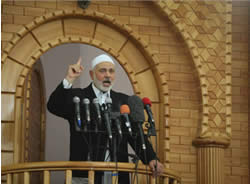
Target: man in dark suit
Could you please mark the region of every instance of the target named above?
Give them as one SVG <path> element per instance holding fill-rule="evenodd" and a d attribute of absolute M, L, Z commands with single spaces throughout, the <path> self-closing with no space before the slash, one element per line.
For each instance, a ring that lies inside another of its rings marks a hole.
<path fill-rule="evenodd" d="M 108 98 L 112 98 L 112 112 L 120 112 L 120 106 L 128 103 L 128 95 L 111 90 L 115 79 L 115 65 L 111 57 L 105 54 L 103 54 L 95 58 L 92 62 L 91 70 L 89 72 L 90 76 L 93 81 L 88 87 L 82 89 L 80 88 L 72 88 L 73 83 L 81 74 L 84 68 L 81 64 L 81 59 L 80 57 L 77 63 L 69 66 L 67 76 L 57 87 L 50 96 L 47 106 L 49 111 L 54 114 L 68 120 L 70 125 L 70 161 L 109 161 L 107 155 L 109 151 L 107 148 L 108 142 L 108 137 L 104 123 L 98 127 L 98 133 L 94 131 L 96 124 L 94 121 L 95 114 L 91 114 L 91 122 L 88 128 L 90 131 L 86 132 L 82 131 L 77 131 L 75 115 L 75 105 L 72 99 L 76 96 L 79 97 L 81 102 L 83 99 L 88 98 L 91 103 L 93 99 L 97 98 L 100 105 L 105 104 L 105 100 Z M 144 164 L 148 164 L 156 176 L 161 174 L 164 169 L 163 165 L 157 160 L 157 157 L 150 143 L 146 139 L 146 159 L 145 159 L 141 149 L 141 142 L 138 135 L 134 138 L 125 133 L 120 141 L 119 148 L 117 155 L 117 162 L 128 162 L 127 148 L 127 143 L 130 144 Z M 87 183 L 87 172 L 81 171 L 73 171 L 72 183 Z M 95 180 L 98 184 L 102 182 L 108 184 L 106 175 L 103 178 L 103 172 L 100 172 L 95 175 Z M 128 173 L 122 172 L 119 175 L 119 183 L 128 184 L 129 180 Z M 125 125 L 122 125 L 122 132 L 127 132 Z M 81 107 L 81 112 L 85 110 Z"/>

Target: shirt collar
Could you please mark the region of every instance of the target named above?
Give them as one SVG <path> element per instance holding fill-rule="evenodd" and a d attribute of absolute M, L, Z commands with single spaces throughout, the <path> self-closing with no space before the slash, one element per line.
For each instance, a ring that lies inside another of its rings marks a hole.
<path fill-rule="evenodd" d="M 96 97 L 100 97 L 99 96 L 104 94 L 108 96 L 109 98 L 110 96 L 110 90 L 106 92 L 104 92 L 100 90 L 97 88 L 96 87 L 94 84 L 95 83 L 92 83 L 92 87 L 96 96 Z"/>

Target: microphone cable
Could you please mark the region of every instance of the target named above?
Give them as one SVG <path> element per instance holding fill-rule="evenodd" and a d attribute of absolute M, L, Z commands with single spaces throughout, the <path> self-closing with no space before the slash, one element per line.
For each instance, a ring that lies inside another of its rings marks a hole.
<path fill-rule="evenodd" d="M 96 147 L 98 148 L 100 143 L 101 132 L 99 131 L 98 135 L 97 136 L 97 143 Z M 97 151 L 95 159 L 96 161 L 98 158 L 99 150 L 101 149 L 97 149 Z"/>
<path fill-rule="evenodd" d="M 158 144 L 157 140 L 158 136 L 157 138 L 157 133 L 156 131 L 155 140 L 155 148 L 156 156 L 158 151 L 158 147 L 157 142 Z M 156 163 L 155 168 L 157 173 L 157 166 L 158 162 L 157 157 L 155 159 Z M 149 141 L 150 145 L 151 143 L 151 145 L 153 149 L 152 140 L 151 142 L 151 137 L 149 137 L 150 138 Z M 157 178 L 156 176 L 155 183 L 155 184 L 159 183 L 157 182 Z"/>
<path fill-rule="evenodd" d="M 116 151 L 117 156 L 116 167 L 117 176 L 116 177 L 115 184 L 120 181 L 118 180 L 119 178 L 118 165 L 118 151 Z M 120 150 L 120 146 L 123 138 L 120 139 L 118 134 L 116 135 L 117 137 L 115 138 L 118 138 L 118 141 L 117 144 L 118 142 L 117 146 L 117 150 Z M 120 122 L 120 119 L 119 120 Z"/>
<path fill-rule="evenodd" d="M 86 143 L 88 148 L 89 154 L 90 152 L 90 146 L 88 141 L 86 137 L 82 131 L 80 134 L 83 139 Z"/>
<path fill-rule="evenodd" d="M 139 160 L 137 159 L 135 163 L 135 171 L 134 178 L 136 178 L 136 183 L 138 184 L 139 183 L 138 178 L 138 170 Z"/>
<path fill-rule="evenodd" d="M 98 135 L 97 136 L 97 148 L 99 144 L 100 145 L 101 134 L 99 133 L 102 132 L 105 136 L 105 133 L 103 131 L 99 131 Z M 109 144 L 107 140 L 105 147 L 104 145 L 105 148 L 103 149 L 106 151 L 103 152 L 104 156 L 104 161 L 106 161 L 105 155 L 106 156 L 105 154 L 108 148 L 108 144 Z M 102 114 L 105 109 L 106 108 L 104 102 L 101 106 L 100 111 L 101 109 L 101 117 L 102 117 L 104 116 Z M 96 160 L 98 159 L 99 151 L 101 149 L 97 149 Z M 104 118 L 101 118 L 101 120 L 102 124 L 104 120 L 102 119 Z M 110 150 L 109 153 L 110 155 Z M 107 159 L 109 156 L 108 154 L 108 156 Z M 101 128 L 100 126 L 99 128 Z M 101 158 L 103 158 L 102 156 Z"/>
<path fill-rule="evenodd" d="M 101 136 L 103 134 L 105 134 L 104 131 L 98 130 L 97 140 L 96 147 L 97 149 L 95 150 L 97 150 L 95 158 L 95 161 L 99 160 L 98 159 L 98 157 L 100 149 L 97 148 L 100 148 L 99 144 L 100 146 Z M 106 146 L 105 146 L 106 148 L 108 147 Z M 105 155 L 104 158 L 105 160 Z"/>
<path fill-rule="evenodd" d="M 143 157 L 144 155 L 144 160 L 146 167 L 146 172 L 148 175 L 148 169 L 147 167 L 148 163 L 147 154 L 146 152 L 147 148 L 145 142 L 145 136 L 143 128 L 143 126 L 142 126 L 145 121 L 144 110 L 144 105 L 140 97 L 135 95 L 128 97 L 128 104 L 130 108 L 130 113 L 131 121 L 137 124 L 137 128 L 139 131 L 139 136 L 141 140 L 140 141 L 141 145 L 141 149 L 140 150 L 144 152 L 141 154 L 139 154 Z M 147 184 L 149 184 L 149 178 L 147 174 Z M 148 140 L 147 141 L 148 143 Z"/>
<path fill-rule="evenodd" d="M 132 184 L 135 182 L 135 178 L 136 179 L 136 183 L 138 184 L 139 183 L 138 180 L 138 166 L 139 162 L 138 157 L 135 163 L 135 170 L 134 177 L 132 179 Z M 137 150 L 136 137 L 138 136 L 137 133 L 138 132 L 136 132 L 134 137 L 132 137 L 134 140 L 135 150 Z M 140 156 L 140 151 L 139 154 Z"/>
<path fill-rule="evenodd" d="M 146 173 L 147 180 L 147 184 L 149 184 L 149 180 L 148 169 L 148 163 L 149 165 L 146 153 L 146 151 L 147 147 L 143 152 L 144 153 L 145 163 L 147 163 L 146 166 L 146 171 L 147 175 Z M 145 136 L 144 137 L 145 139 Z"/>
<path fill-rule="evenodd" d="M 146 168 L 146 174 L 147 184 L 149 184 L 149 180 L 148 169 L 148 163 L 149 165 L 148 161 L 146 151 L 147 148 L 145 146 L 145 149 L 141 148 L 142 149 L 138 149 L 140 150 L 139 154 L 142 156 L 144 156 L 144 159 L 146 160 L 144 160 L 146 164 L 144 164 Z M 145 135 L 143 130 L 143 136 L 145 139 Z M 136 134 L 136 137 L 138 137 L 138 134 Z M 141 153 L 142 152 L 144 153 Z"/>
<path fill-rule="evenodd" d="M 116 177 L 115 180 L 115 184 L 118 183 L 119 174 L 118 167 L 118 156 L 117 155 L 118 151 L 116 151 L 119 150 L 119 145 L 120 145 L 118 142 L 117 149 L 117 150 L 115 150 L 114 154 L 115 154 L 117 159 L 115 161 L 115 171 L 116 172 L 112 173 L 112 177 L 115 176 Z M 117 140 L 113 142 L 115 143 L 113 144 L 117 144 L 117 141 L 118 135 L 115 135 L 115 138 L 113 138 Z"/>
<path fill-rule="evenodd" d="M 148 120 L 146 125 L 145 126 L 147 129 L 147 133 L 146 135 L 149 140 L 149 142 L 151 145 L 153 149 L 151 138 L 151 136 L 155 136 L 155 151 L 157 156 L 158 149 L 157 142 L 157 133 L 155 127 L 155 121 L 153 117 L 153 114 L 150 107 L 151 107 L 152 103 L 149 98 L 145 97 L 142 99 L 144 106 L 144 107 L 148 115 Z M 156 160 L 155 170 L 156 168 L 156 174 L 157 172 L 157 167 L 158 169 L 157 164 L 158 164 L 157 157 L 156 157 L 155 162 Z M 157 184 L 157 180 L 156 178 L 155 183 Z"/>
<path fill-rule="evenodd" d="M 90 122 L 91 122 L 90 115 L 90 108 L 89 103 L 90 105 L 90 100 L 88 98 L 84 98 L 82 102 L 83 106 L 84 106 L 84 110 L 85 114 L 86 122 L 85 130 L 84 130 L 88 136 L 89 144 L 88 143 L 89 147 L 88 145 L 89 151 L 89 158 L 87 158 L 91 161 L 93 161 L 93 152 L 92 137 Z"/>

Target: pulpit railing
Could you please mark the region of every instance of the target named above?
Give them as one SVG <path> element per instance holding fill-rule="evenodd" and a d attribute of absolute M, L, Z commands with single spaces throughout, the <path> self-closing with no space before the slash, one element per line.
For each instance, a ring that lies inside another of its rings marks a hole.
<path fill-rule="evenodd" d="M 149 183 L 150 184 L 156 184 L 154 183 L 163 184 L 181 184 L 181 179 L 177 172 L 167 169 L 165 169 L 162 175 L 157 178 L 153 178 L 151 170 L 146 165 L 140 164 L 136 165 L 132 163 L 125 163 L 117 162 L 119 163 L 109 162 L 83 162 L 61 161 L 50 161 L 48 162 L 33 162 L 21 163 L 4 166 L 3 165 L 1 169 L 2 179 L 2 183 L 11 184 L 20 184 L 20 178 L 23 179 L 21 183 L 28 184 L 32 184 L 30 178 L 31 174 L 34 172 L 40 172 L 42 177 L 40 181 L 44 184 L 50 184 L 50 177 L 52 171 L 65 171 L 65 184 L 71 184 L 72 178 L 72 170 L 79 170 L 88 171 L 88 178 L 89 184 L 93 184 L 95 183 L 94 179 L 95 171 L 109 171 L 113 172 L 112 184 L 118 183 L 117 172 L 129 172 L 132 176 L 139 175 L 144 175 Z M 132 182 L 136 184 L 144 183 L 146 182 L 141 182 L 137 179 Z M 15 177 L 18 173 L 19 177 Z"/>

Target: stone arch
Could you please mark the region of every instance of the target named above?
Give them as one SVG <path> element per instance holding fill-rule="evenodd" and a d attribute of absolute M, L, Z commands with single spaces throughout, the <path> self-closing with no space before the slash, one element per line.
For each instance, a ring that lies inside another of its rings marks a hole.
<path fill-rule="evenodd" d="M 206 75 L 203 68 L 202 69 L 202 64 L 199 57 L 196 46 L 191 37 L 184 29 L 183 26 L 178 19 L 168 7 L 164 1 L 157 1 L 159 2 L 155 2 L 155 5 L 166 15 L 176 28 L 183 39 L 188 48 L 194 63 L 195 68 L 199 77 L 200 86 L 201 90 L 202 106 L 202 120 L 200 125 L 200 132 L 198 132 L 198 136 L 201 137 L 205 136 L 207 132 L 208 124 L 208 110 L 209 112 L 208 105 L 208 91 L 207 80 Z"/>
<path fill-rule="evenodd" d="M 201 129 L 198 133 L 198 138 L 206 138 L 211 136 L 211 132 L 209 130 L 208 120 L 209 110 L 209 104 L 208 87 L 209 85 L 206 73 L 204 68 L 202 65 L 197 45 L 194 40 L 190 35 L 188 31 L 184 29 L 186 23 L 183 22 L 179 16 L 178 18 L 174 12 L 179 7 L 178 3 L 175 4 L 171 1 L 157 1 L 153 3 L 164 15 L 168 17 L 175 27 L 183 39 L 188 48 L 191 55 L 197 71 L 199 78 L 200 86 L 201 90 L 202 104 L 202 121 L 200 125 L 199 125 Z M 226 107 L 227 105 L 226 112 L 226 125 L 225 134 L 219 135 L 227 140 L 227 142 L 231 139 L 232 133 L 231 124 L 231 120 L 232 112 L 231 114 L 232 102 L 232 91 L 231 87 L 232 83 L 232 74 L 231 70 L 232 58 L 232 36 L 231 32 L 232 26 L 232 19 L 231 15 L 232 11 L 232 4 L 231 0 L 226 2 L 222 2 L 225 9 L 225 28 L 226 26 L 225 35 L 225 56 L 226 54 L 225 60 L 226 68 L 225 66 L 226 79 L 227 81 L 225 85 L 226 90 L 225 91 Z M 186 22 L 190 21 L 193 26 L 195 25 L 192 20 L 186 17 Z M 203 25 L 204 29 L 207 27 Z M 180 12 L 185 10 L 179 10 Z M 208 40 L 205 41 L 209 42 Z"/>
<path fill-rule="evenodd" d="M 18 150 L 21 149 L 16 145 L 20 140 L 20 135 L 17 133 L 22 122 L 20 118 L 22 115 L 21 113 L 22 103 L 20 99 L 24 93 L 22 91 L 25 78 L 31 69 L 33 64 L 38 60 L 41 55 L 51 48 L 64 43 L 72 43 L 72 42 L 88 44 L 99 48 L 107 52 L 117 59 L 127 73 L 136 94 L 142 97 L 149 96 L 155 105 L 154 110 L 157 122 L 164 122 L 156 126 L 161 129 L 160 134 L 161 145 L 169 145 L 164 141 L 165 131 L 167 126 L 168 108 L 168 89 L 166 80 L 163 72 L 158 65 L 158 58 L 152 52 L 148 44 L 143 41 L 135 32 L 127 26 L 116 21 L 113 17 L 94 11 L 57 11 L 37 18 L 32 22 L 26 25 L 17 33 L 4 50 L 2 56 L 2 77 L 6 79 L 10 71 L 13 73 L 11 78 L 2 82 L 2 93 L 10 94 L 12 99 L 10 102 L 9 108 L 11 115 L 10 119 L 15 122 L 15 133 L 14 162 L 20 162 Z M 149 83 L 152 87 L 149 91 L 147 86 Z M 146 79 L 147 85 L 143 84 Z M 108 36 L 104 34 L 110 33 Z M 165 149 L 165 146 L 160 147 Z M 163 157 L 162 153 L 160 156 Z"/>

